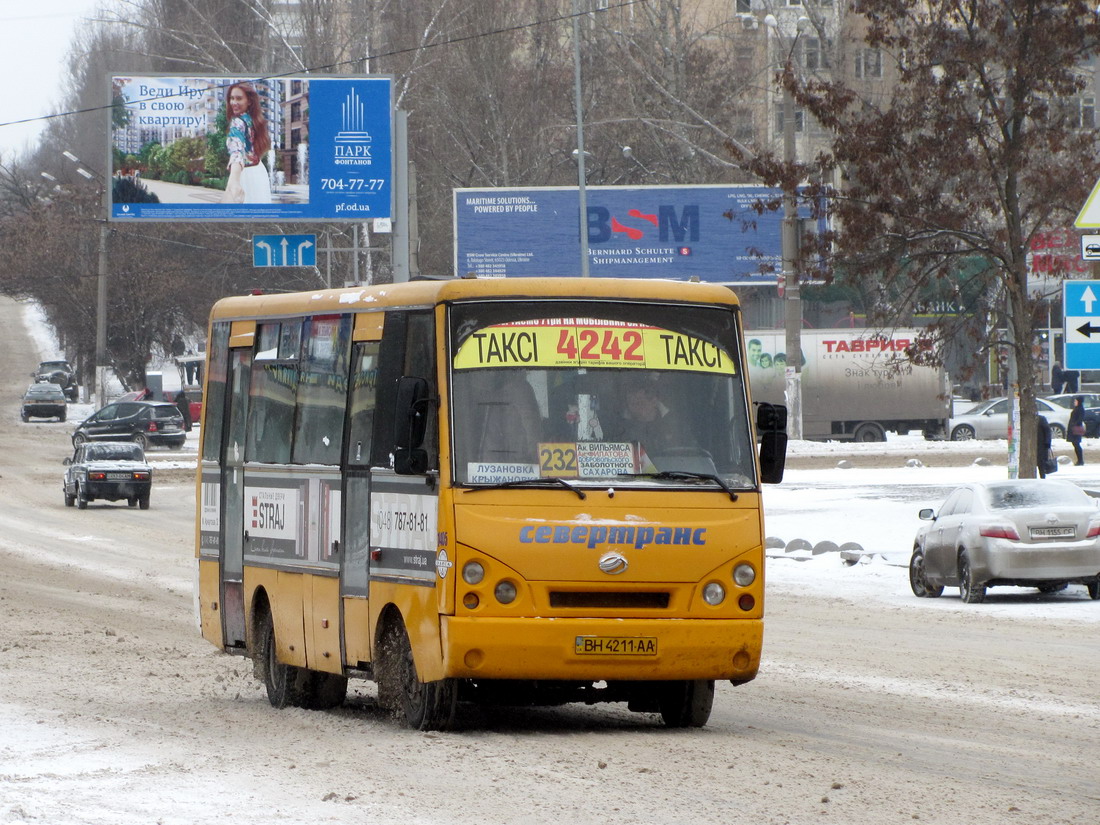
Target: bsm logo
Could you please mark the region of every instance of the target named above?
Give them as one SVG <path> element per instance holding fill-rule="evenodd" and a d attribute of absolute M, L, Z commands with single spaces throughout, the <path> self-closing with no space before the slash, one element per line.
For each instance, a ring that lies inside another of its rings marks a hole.
<path fill-rule="evenodd" d="M 587 208 L 589 244 L 606 243 L 613 240 L 615 235 L 625 235 L 631 242 L 636 242 L 656 230 L 658 243 L 674 243 L 679 246 L 678 253 L 682 255 L 690 254 L 691 250 L 685 243 L 695 243 L 699 241 L 699 205 L 687 205 L 678 211 L 676 205 L 659 205 L 656 213 L 648 213 L 638 209 L 629 209 L 624 216 L 613 215 L 608 207 L 592 206 Z"/>

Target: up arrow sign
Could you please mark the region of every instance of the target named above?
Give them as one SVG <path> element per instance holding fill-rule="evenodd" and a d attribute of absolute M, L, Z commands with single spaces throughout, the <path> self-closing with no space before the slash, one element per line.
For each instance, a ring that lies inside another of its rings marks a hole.
<path fill-rule="evenodd" d="M 1093 314 L 1093 305 L 1097 299 L 1091 287 L 1092 286 L 1087 286 L 1081 296 L 1082 304 L 1084 302 L 1086 314 L 1090 315 Z"/>

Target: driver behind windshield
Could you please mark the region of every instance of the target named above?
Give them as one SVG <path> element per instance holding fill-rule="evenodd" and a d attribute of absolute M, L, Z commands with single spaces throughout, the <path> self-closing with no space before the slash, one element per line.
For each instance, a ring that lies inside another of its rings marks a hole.
<path fill-rule="evenodd" d="M 620 413 L 609 421 L 605 430 L 605 439 L 612 441 L 640 443 L 648 452 L 657 452 L 685 443 L 688 434 L 683 423 L 662 399 L 655 377 L 647 375 L 635 375 L 626 377 L 624 389 L 620 397 L 621 403 Z"/>

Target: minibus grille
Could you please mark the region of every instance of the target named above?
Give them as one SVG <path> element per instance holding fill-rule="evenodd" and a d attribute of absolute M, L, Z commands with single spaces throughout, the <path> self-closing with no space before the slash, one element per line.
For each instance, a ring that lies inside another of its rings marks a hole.
<path fill-rule="evenodd" d="M 630 592 L 550 591 L 549 598 L 551 607 L 560 608 L 589 609 L 668 609 L 671 595 L 667 592 Z"/>

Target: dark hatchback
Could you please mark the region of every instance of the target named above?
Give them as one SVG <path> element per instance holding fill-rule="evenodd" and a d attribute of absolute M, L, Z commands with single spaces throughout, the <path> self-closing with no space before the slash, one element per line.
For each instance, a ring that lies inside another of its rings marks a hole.
<path fill-rule="evenodd" d="M 21 412 L 21 420 L 25 422 L 33 418 L 56 418 L 60 421 L 65 421 L 67 413 L 67 400 L 63 389 L 55 383 L 37 383 L 29 386 L 22 399 Z"/>
<path fill-rule="evenodd" d="M 67 467 L 63 481 L 64 505 L 71 507 L 74 503 L 81 509 L 85 509 L 90 501 L 103 499 L 111 501 L 126 500 L 129 506 L 139 506 L 143 510 L 149 508 L 152 479 L 152 469 L 146 461 L 142 447 L 136 443 L 118 442 L 102 442 L 91 444 L 82 444 L 76 447 L 73 457 L 64 459 Z"/>
<path fill-rule="evenodd" d="M 77 401 L 78 387 L 75 371 L 69 362 L 64 360 L 42 361 L 37 370 L 32 375 L 36 382 L 42 383 L 46 382 L 58 385 L 63 391 L 68 400 Z"/>
<path fill-rule="evenodd" d="M 134 401 L 120 401 L 106 405 L 80 424 L 71 437 L 75 447 L 91 441 L 130 441 L 145 448 L 151 445 L 161 445 L 176 449 L 182 448 L 186 438 L 183 419 L 174 404 L 166 402 Z"/>

